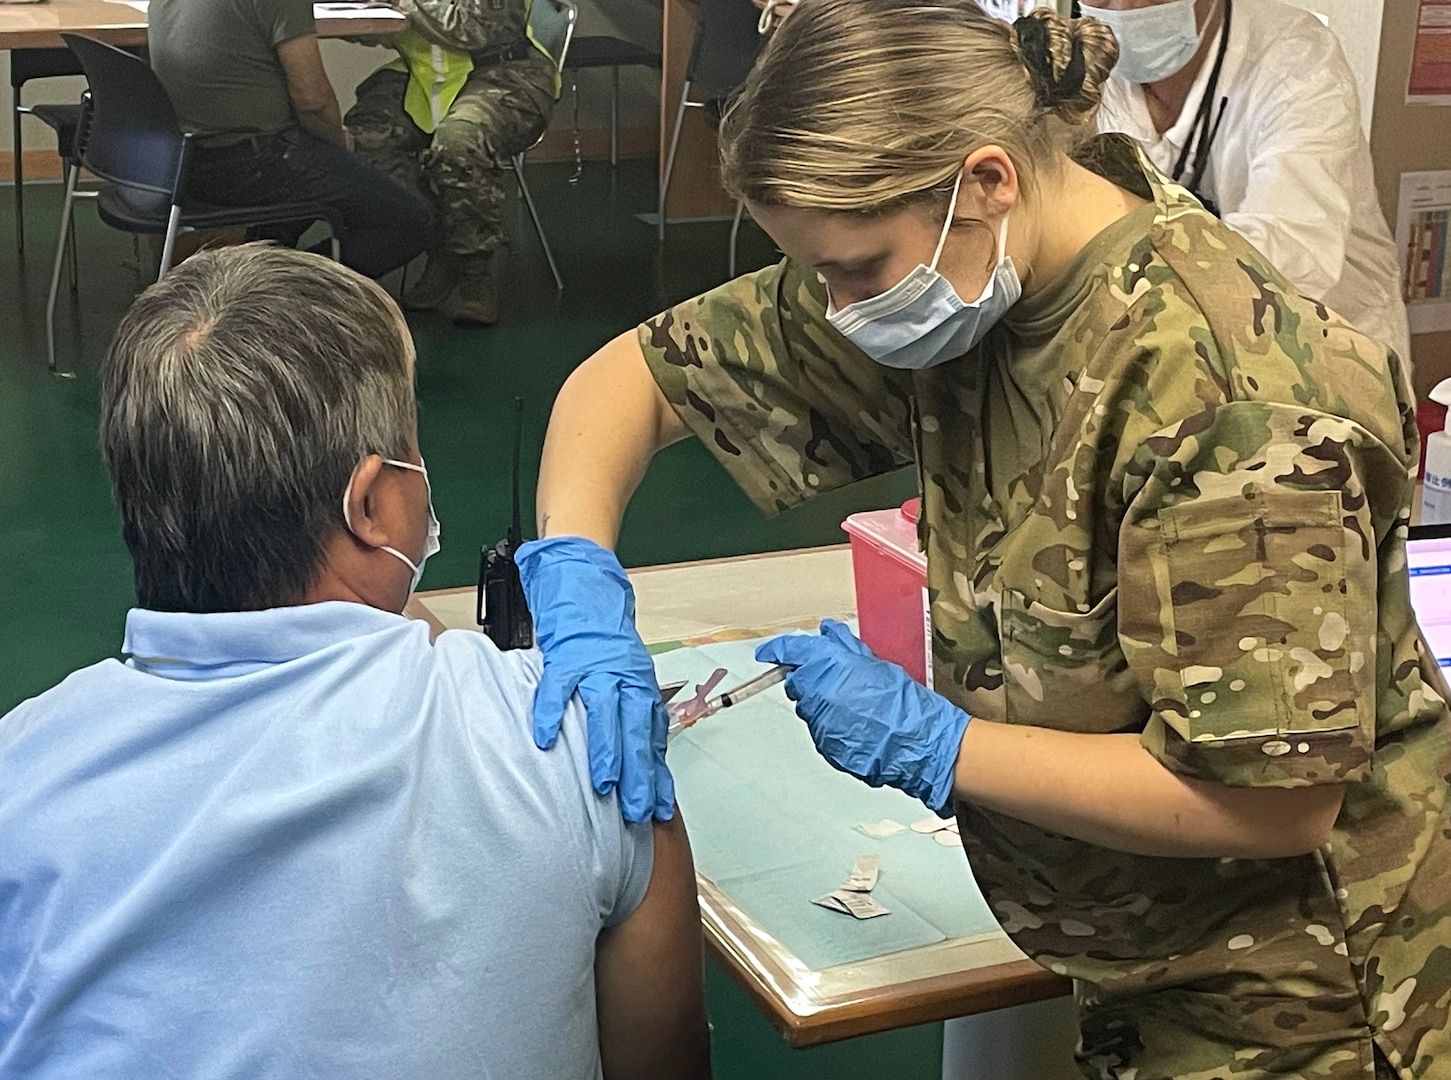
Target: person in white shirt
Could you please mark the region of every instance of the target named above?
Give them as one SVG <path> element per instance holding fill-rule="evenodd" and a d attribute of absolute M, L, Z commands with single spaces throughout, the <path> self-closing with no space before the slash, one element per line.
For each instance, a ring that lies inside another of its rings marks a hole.
<path fill-rule="evenodd" d="M 502 652 L 478 632 L 430 632 L 401 613 L 439 539 L 426 469 L 417 444 L 413 344 L 396 305 L 374 282 L 317 256 L 251 244 L 197 254 L 140 297 L 120 326 L 102 371 L 101 438 L 134 567 L 139 606 L 127 616 L 125 655 L 84 669 L 0 719 L 0 1068 L 6 1080 L 185 1078 L 192 1080 L 707 1080 L 710 1072 L 699 915 L 688 843 L 680 820 L 628 826 L 615 796 L 592 791 L 583 708 L 571 702 L 555 749 L 536 749 L 531 718 L 542 665 L 538 652 Z"/>
<path fill-rule="evenodd" d="M 1310 13 L 1277 0 L 1080 0 L 1083 14 L 1106 22 L 1119 38 L 1120 58 L 1103 91 L 1099 130 L 1125 132 L 1143 143 L 1157 167 L 1189 188 L 1229 226 L 1251 241 L 1306 296 L 1320 301 L 1365 332 L 1394 347 L 1409 372 L 1409 329 L 1400 290 L 1397 251 L 1376 196 L 1369 146 L 1361 126 L 1357 84 L 1333 32 Z"/>

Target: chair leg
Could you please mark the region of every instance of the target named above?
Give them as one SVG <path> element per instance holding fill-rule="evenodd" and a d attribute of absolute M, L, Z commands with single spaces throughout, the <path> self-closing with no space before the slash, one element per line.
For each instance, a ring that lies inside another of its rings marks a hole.
<path fill-rule="evenodd" d="M 658 242 L 663 244 L 665 237 L 666 211 L 666 202 L 671 174 L 676 156 L 681 129 L 688 102 L 690 84 L 688 80 L 683 86 L 674 126 L 672 130 L 665 169 L 659 185 L 657 234 Z"/>
<path fill-rule="evenodd" d="M 65 198 L 60 221 L 60 230 L 47 301 L 46 316 L 48 367 L 51 372 L 62 378 L 73 378 L 75 373 L 58 371 L 55 342 L 55 312 L 63 264 L 66 253 L 79 170 L 77 165 L 71 163 L 68 167 Z"/>
<path fill-rule="evenodd" d="M 729 279 L 734 280 L 736 276 L 737 260 L 738 235 L 744 212 L 744 200 L 738 200 L 736 206 L 730 234 L 728 268 Z"/>
<path fill-rule="evenodd" d="M 575 174 L 570 178 L 570 182 L 577 182 L 582 171 L 579 148 L 580 142 L 579 115 L 578 73 L 571 70 L 570 82 L 572 106 L 572 138 L 575 151 L 576 165 Z"/>
<path fill-rule="evenodd" d="M 79 291 L 78 251 L 77 244 L 77 232 L 74 217 L 74 203 L 71 209 L 71 219 L 69 223 L 69 239 L 68 243 L 69 253 L 70 281 L 70 290 L 73 296 L 77 296 Z"/>
<path fill-rule="evenodd" d="M 15 227 L 17 252 L 24 255 L 23 164 L 22 127 L 20 105 L 18 100 L 19 88 L 14 91 L 16 100 L 12 100 L 12 147 Z"/>
<path fill-rule="evenodd" d="M 524 177 L 523 169 L 524 155 L 520 154 L 511 159 L 521 194 L 525 202 L 555 281 L 558 290 L 562 292 L 564 284 L 553 254 L 547 239 L 535 205 Z"/>
<path fill-rule="evenodd" d="M 336 263 L 341 263 L 341 238 L 334 232 L 330 232 L 330 253 L 332 261 Z M 406 264 L 403 269 L 406 277 Z"/>
<path fill-rule="evenodd" d="M 567 182 L 576 185 L 582 176 L 583 168 L 580 138 L 579 115 L 579 97 L 577 89 L 577 83 L 572 79 L 574 85 L 573 100 L 573 118 L 572 131 L 574 170 Z"/>
<path fill-rule="evenodd" d="M 157 278 L 157 282 L 163 279 L 171 267 L 176 241 L 180 228 L 181 206 L 173 205 L 170 212 Z"/>
<path fill-rule="evenodd" d="M 618 163 L 619 98 L 620 92 L 620 67 L 615 65 L 612 69 L 612 87 L 610 121 L 610 161 L 612 167 L 616 167 Z"/>

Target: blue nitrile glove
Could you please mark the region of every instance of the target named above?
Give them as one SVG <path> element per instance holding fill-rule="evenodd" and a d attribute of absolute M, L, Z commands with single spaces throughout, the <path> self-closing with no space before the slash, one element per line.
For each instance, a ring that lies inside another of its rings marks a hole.
<path fill-rule="evenodd" d="M 877 658 L 843 623 L 825 619 L 819 635 L 782 635 L 762 644 L 755 653 L 758 661 L 788 665 L 796 669 L 785 680 L 786 693 L 796 704 L 796 713 L 806 722 L 818 750 L 829 763 L 875 787 L 889 785 L 919 799 L 940 816 L 949 816 L 956 761 L 969 715 L 943 697 L 918 684 L 900 666 Z"/>
<path fill-rule="evenodd" d="M 534 738 L 540 749 L 550 749 L 557 739 L 567 703 L 577 691 L 586 709 L 591 780 L 601 796 L 615 789 L 626 821 L 669 820 L 674 814 L 674 785 L 665 761 L 668 720 L 651 659 L 635 627 L 635 601 L 631 585 L 614 553 L 584 538 L 561 536 L 525 543 L 515 555 L 543 658 L 543 671 L 534 706 Z"/>

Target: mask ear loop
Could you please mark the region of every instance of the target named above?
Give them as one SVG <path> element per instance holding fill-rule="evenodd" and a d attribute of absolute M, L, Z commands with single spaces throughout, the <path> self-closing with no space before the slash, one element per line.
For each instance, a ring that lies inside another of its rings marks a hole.
<path fill-rule="evenodd" d="M 347 529 L 356 536 L 351 522 L 350 509 L 350 500 L 353 480 L 356 474 L 357 466 L 350 475 L 342 497 L 342 508 L 343 516 Z"/>
<path fill-rule="evenodd" d="M 429 495 L 430 518 L 433 519 L 431 491 L 431 481 L 428 475 L 426 464 L 416 464 L 396 459 L 382 458 L 383 462 L 388 465 L 417 473 L 424 477 Z M 407 566 L 417 579 L 420 572 L 421 563 L 416 563 L 397 549 L 387 545 L 381 545 L 380 549 L 392 555 Z M 425 558 L 428 556 L 425 550 Z"/>
<path fill-rule="evenodd" d="M 998 239 L 998 245 L 996 265 L 1000 265 L 1006 257 L 1006 242 L 1009 222 L 1011 215 L 1011 209 L 1005 214 L 999 230 Z"/>
<path fill-rule="evenodd" d="M 353 480 L 357 471 L 356 467 L 350 476 L 342 498 L 343 517 L 348 530 L 356 536 L 352 526 L 349 505 Z M 388 553 L 404 563 L 416 577 L 420 567 L 400 551 L 388 545 L 379 545 L 377 549 Z M 410 463 L 384 458 L 383 463 L 421 473 L 428 482 L 426 468 Z M 430 509 L 431 507 L 431 482 L 430 485 Z"/>
<path fill-rule="evenodd" d="M 776 8 L 781 7 L 793 8 L 797 0 L 767 0 L 757 24 L 758 35 L 764 36 L 770 33 L 780 21 L 784 19 L 790 12 L 777 15 Z"/>
<path fill-rule="evenodd" d="M 954 220 L 956 207 L 964 170 L 960 169 L 955 179 L 948 211 L 931 263 L 927 269 L 936 271 L 947 238 Z"/>

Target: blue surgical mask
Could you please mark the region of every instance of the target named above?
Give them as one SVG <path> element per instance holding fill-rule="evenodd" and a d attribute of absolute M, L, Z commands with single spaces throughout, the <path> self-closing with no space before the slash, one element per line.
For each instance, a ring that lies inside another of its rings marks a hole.
<path fill-rule="evenodd" d="M 404 554 L 391 546 L 383 545 L 380 549 L 392 555 L 408 566 L 413 575 L 409 591 L 411 595 L 416 591 L 423 575 L 427 560 L 441 549 L 441 525 L 435 514 L 431 497 L 431 484 L 429 480 L 426 465 L 385 458 L 383 464 L 420 473 L 424 477 L 429 493 L 429 522 L 423 552 L 416 564 Z M 350 477 L 343 496 L 343 515 L 348 528 L 352 529 L 349 506 L 351 494 L 352 478 Z"/>
<path fill-rule="evenodd" d="M 1157 82 L 1177 74 L 1190 62 L 1200 46 L 1201 36 L 1195 19 L 1195 0 L 1170 0 L 1170 2 L 1142 8 L 1123 10 L 1087 8 L 1084 14 L 1108 25 L 1118 40 L 1119 56 L 1113 74 L 1133 83 L 1144 84 Z"/>
<path fill-rule="evenodd" d="M 837 310 L 829 301 L 826 317 L 832 326 L 878 363 L 897 369 L 920 370 L 963 356 L 975 346 L 1021 297 L 1021 281 L 1005 249 L 1008 219 L 1005 214 L 997 239 L 997 264 L 979 299 L 966 304 L 937 268 L 954 217 L 962 176 L 959 172 L 944 226 L 930 265 L 921 264 L 888 291 Z"/>

